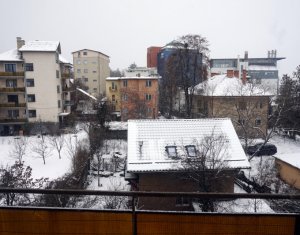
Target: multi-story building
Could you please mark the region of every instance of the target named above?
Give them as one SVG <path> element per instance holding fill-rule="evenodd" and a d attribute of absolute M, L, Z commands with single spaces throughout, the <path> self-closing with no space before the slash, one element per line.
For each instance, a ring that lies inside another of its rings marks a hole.
<path fill-rule="evenodd" d="M 211 76 L 221 74 L 225 74 L 232 73 L 236 76 L 253 83 L 261 85 L 270 90 L 273 94 L 277 93 L 279 82 L 277 63 L 279 60 L 286 59 L 283 57 L 277 57 L 277 53 L 276 50 L 268 51 L 268 56 L 260 58 L 248 58 L 248 52 L 245 52 L 244 58 L 234 58 L 212 59 L 210 60 Z"/>
<path fill-rule="evenodd" d="M 106 55 L 98 51 L 91 50 L 87 49 L 84 49 L 73 52 L 74 78 L 82 83 L 82 84 L 86 89 L 86 91 L 94 96 L 105 95 L 106 88 L 105 87 L 105 79 L 110 76 L 109 61 L 109 56 Z"/>
<path fill-rule="evenodd" d="M 63 117 L 69 113 L 70 109 L 69 81 L 71 64 L 60 56 L 61 52 L 60 43 L 57 41 L 32 41 L 26 42 L 18 37 L 17 40 L 17 49 L 11 50 L 7 52 L 0 54 L 0 76 L 1 80 L 0 84 L 0 132 L 4 135 L 17 133 L 21 129 L 23 124 L 27 122 L 35 122 L 37 121 L 58 123 Z"/>
<path fill-rule="evenodd" d="M 129 68 L 125 70 L 124 71 L 124 76 L 127 77 L 158 77 L 157 68 L 153 67 L 152 68 L 142 67 L 135 67 L 133 68 Z"/>
<path fill-rule="evenodd" d="M 157 47 L 154 46 L 147 48 L 147 67 L 150 68 L 157 67 L 157 56 L 158 54 L 161 49 L 161 47 Z"/>
<path fill-rule="evenodd" d="M 135 77 L 110 77 L 106 79 L 106 92 L 108 100 L 112 105 L 112 109 L 113 113 L 117 116 L 121 116 L 121 121 L 126 121 L 129 119 L 138 119 L 153 118 L 157 118 L 158 114 L 158 77 L 141 77 Z"/>

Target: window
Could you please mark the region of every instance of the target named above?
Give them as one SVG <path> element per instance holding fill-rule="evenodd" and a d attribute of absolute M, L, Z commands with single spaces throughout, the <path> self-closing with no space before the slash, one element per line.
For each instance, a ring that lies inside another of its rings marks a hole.
<path fill-rule="evenodd" d="M 55 57 L 56 63 L 59 63 L 59 54 L 57 53 L 56 52 Z"/>
<path fill-rule="evenodd" d="M 28 114 L 30 118 L 36 117 L 37 115 L 36 114 L 36 110 L 28 110 Z"/>
<path fill-rule="evenodd" d="M 93 91 L 97 92 L 97 88 L 93 88 Z"/>
<path fill-rule="evenodd" d="M 62 101 L 58 100 L 58 108 L 61 108 L 61 102 Z"/>
<path fill-rule="evenodd" d="M 114 103 L 115 99 L 115 95 L 112 95 L 112 100 Z"/>
<path fill-rule="evenodd" d="M 246 102 L 242 101 L 240 102 L 239 103 L 239 109 L 242 110 L 246 110 Z"/>
<path fill-rule="evenodd" d="M 25 63 L 25 71 L 34 71 L 33 63 Z"/>
<path fill-rule="evenodd" d="M 261 119 L 260 118 L 256 118 L 255 122 L 255 126 L 260 126 L 261 124 Z"/>
<path fill-rule="evenodd" d="M 59 72 L 60 71 L 56 70 L 56 78 L 59 78 Z"/>
<path fill-rule="evenodd" d="M 29 87 L 34 87 L 34 79 L 26 79 L 26 86 Z"/>
<path fill-rule="evenodd" d="M 256 108 L 258 108 L 262 109 L 263 108 L 263 104 L 262 101 L 260 101 L 256 103 Z"/>
<path fill-rule="evenodd" d="M 150 80 L 146 80 L 146 87 L 151 87 L 152 83 L 152 81 Z"/>
<path fill-rule="evenodd" d="M 8 102 L 13 102 L 18 103 L 18 95 L 7 95 L 7 98 Z"/>
<path fill-rule="evenodd" d="M 36 101 L 35 96 L 34 94 L 28 94 L 27 97 L 27 101 L 30 102 L 35 102 Z"/>
<path fill-rule="evenodd" d="M 81 73 L 81 69 L 77 69 L 77 73 Z"/>
<path fill-rule="evenodd" d="M 189 145 L 185 146 L 186 151 L 188 155 L 188 157 L 196 157 L 196 149 L 195 145 Z"/>
<path fill-rule="evenodd" d="M 15 79 L 10 79 L 6 80 L 6 87 L 10 87 L 13 88 L 17 87 L 17 80 Z"/>
<path fill-rule="evenodd" d="M 5 72 L 16 72 L 16 64 L 5 64 Z"/>
<path fill-rule="evenodd" d="M 88 82 L 88 78 L 86 77 L 84 77 L 84 81 L 87 82 Z"/>
<path fill-rule="evenodd" d="M 97 82 L 96 78 L 95 80 L 94 78 L 93 82 Z"/>
<path fill-rule="evenodd" d="M 81 55 L 79 51 L 77 54 L 79 58 L 80 56 Z"/>
<path fill-rule="evenodd" d="M 81 64 L 81 61 L 79 60 L 77 60 L 77 64 Z"/>
<path fill-rule="evenodd" d="M 150 101 L 152 98 L 151 94 L 145 94 L 145 99 L 146 101 Z"/>
<path fill-rule="evenodd" d="M 86 55 L 89 54 L 85 51 L 84 50 L 83 55 Z"/>
<path fill-rule="evenodd" d="M 113 82 L 112 81 L 112 85 L 111 89 L 113 90 L 117 90 L 117 85 Z"/>
<path fill-rule="evenodd" d="M 60 93 L 60 87 L 61 86 L 57 85 L 57 93 Z"/>
<path fill-rule="evenodd" d="M 176 200 L 176 206 L 189 206 L 189 199 L 186 197 L 177 197 Z"/>
<path fill-rule="evenodd" d="M 128 81 L 127 80 L 123 80 L 123 87 L 127 87 L 128 85 Z"/>
<path fill-rule="evenodd" d="M 97 71 L 93 71 L 93 73 L 97 73 Z"/>
<path fill-rule="evenodd" d="M 87 60 L 84 60 L 83 63 L 86 64 L 88 63 Z"/>
<path fill-rule="evenodd" d="M 84 69 L 84 73 L 88 73 L 88 69 Z"/>
<path fill-rule="evenodd" d="M 177 150 L 176 146 L 166 146 L 166 148 L 165 146 L 168 157 L 175 158 L 177 157 Z"/>
<path fill-rule="evenodd" d="M 15 118 L 19 117 L 19 110 L 8 110 L 8 117 L 11 118 Z"/>
<path fill-rule="evenodd" d="M 125 101 L 129 100 L 128 99 L 128 95 L 127 94 L 123 94 L 122 96 L 122 100 Z"/>

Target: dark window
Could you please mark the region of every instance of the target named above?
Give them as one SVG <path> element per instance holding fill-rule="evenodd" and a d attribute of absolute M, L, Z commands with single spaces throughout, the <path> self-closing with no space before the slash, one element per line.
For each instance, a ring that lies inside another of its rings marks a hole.
<path fill-rule="evenodd" d="M 176 200 L 176 206 L 188 206 L 189 204 L 189 199 L 186 197 L 177 197 Z"/>
<path fill-rule="evenodd" d="M 128 81 L 127 80 L 123 80 L 123 87 L 127 87 L 128 85 Z"/>
<path fill-rule="evenodd" d="M 56 78 L 59 78 L 59 72 L 60 71 L 56 70 Z"/>
<path fill-rule="evenodd" d="M 83 55 L 87 55 L 87 54 L 86 50 L 84 53 L 83 51 Z"/>
<path fill-rule="evenodd" d="M 196 149 L 195 145 L 188 145 L 186 146 L 185 147 L 186 151 L 188 155 L 188 157 L 196 157 L 196 153 L 197 155 L 196 150 Z"/>
<path fill-rule="evenodd" d="M 16 72 L 16 64 L 5 64 L 5 72 Z"/>
<path fill-rule="evenodd" d="M 115 101 L 115 95 L 112 95 L 112 101 Z"/>
<path fill-rule="evenodd" d="M 166 151 L 168 155 L 168 157 L 175 158 L 177 157 L 177 150 L 176 146 L 166 146 Z"/>
<path fill-rule="evenodd" d="M 36 110 L 30 110 L 28 111 L 29 117 L 36 117 L 37 115 L 36 114 Z"/>
<path fill-rule="evenodd" d="M 8 117 L 11 118 L 15 118 L 19 117 L 19 110 L 8 110 Z"/>
<path fill-rule="evenodd" d="M 13 102 L 18 103 L 18 95 L 7 95 L 8 102 Z"/>
<path fill-rule="evenodd" d="M 60 87 L 61 86 L 57 85 L 57 93 L 60 93 Z"/>
<path fill-rule="evenodd" d="M 112 88 L 111 86 L 112 90 L 117 90 L 117 86 L 113 81 L 112 83 Z"/>
<path fill-rule="evenodd" d="M 25 71 L 34 71 L 33 63 L 25 63 Z"/>
<path fill-rule="evenodd" d="M 123 94 L 122 96 L 122 100 L 125 101 L 129 100 L 128 99 L 128 95 L 127 94 Z"/>
<path fill-rule="evenodd" d="M 29 87 L 34 87 L 34 79 L 26 79 L 26 86 Z"/>
<path fill-rule="evenodd" d="M 35 95 L 33 94 L 28 94 L 27 97 L 27 101 L 30 102 L 35 102 L 36 100 L 35 99 Z"/>
<path fill-rule="evenodd" d="M 150 80 L 146 80 L 146 87 L 151 87 L 152 83 L 152 81 Z"/>
<path fill-rule="evenodd" d="M 145 99 L 146 101 L 150 101 L 152 98 L 151 94 L 145 94 Z"/>
<path fill-rule="evenodd" d="M 62 101 L 58 100 L 58 108 L 61 108 L 61 102 Z"/>
<path fill-rule="evenodd" d="M 259 118 L 258 117 L 255 121 L 255 126 L 260 126 L 261 124 L 261 119 Z"/>
<path fill-rule="evenodd" d="M 6 87 L 10 87 L 14 88 L 17 87 L 17 80 L 15 79 L 10 79 L 6 80 Z"/>

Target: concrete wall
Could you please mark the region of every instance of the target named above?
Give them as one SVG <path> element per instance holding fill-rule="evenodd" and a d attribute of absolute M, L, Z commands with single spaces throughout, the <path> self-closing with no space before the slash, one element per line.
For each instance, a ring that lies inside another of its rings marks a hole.
<path fill-rule="evenodd" d="M 275 161 L 275 163 L 280 175 L 280 178 L 293 187 L 300 189 L 300 169 L 297 168 L 287 163 L 276 158 Z"/>

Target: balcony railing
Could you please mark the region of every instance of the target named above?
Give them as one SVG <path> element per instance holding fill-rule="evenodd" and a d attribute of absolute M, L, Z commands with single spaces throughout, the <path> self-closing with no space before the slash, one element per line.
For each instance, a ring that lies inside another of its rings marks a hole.
<path fill-rule="evenodd" d="M 0 72 L 0 76 L 24 76 L 24 72 Z"/>
<path fill-rule="evenodd" d="M 5 103 L 0 103 L 0 107 L 3 107 L 1 108 L 6 107 L 26 107 L 26 103 L 22 103 L 12 102 L 9 102 Z"/>
<path fill-rule="evenodd" d="M 23 123 L 27 122 L 27 119 L 23 118 L 0 118 L 0 123 Z"/>
<path fill-rule="evenodd" d="M 112 92 L 116 92 L 117 90 L 117 86 L 113 87 L 109 87 L 109 90 Z"/>
<path fill-rule="evenodd" d="M 62 91 L 64 92 L 68 92 L 75 91 L 70 87 L 62 87 Z"/>
<path fill-rule="evenodd" d="M 0 92 L 25 92 L 25 87 L 5 87 L 3 88 L 4 87 L 0 88 Z"/>
<path fill-rule="evenodd" d="M 71 78 L 71 74 L 69 73 L 62 73 L 61 76 L 62 79 L 70 79 Z"/>

